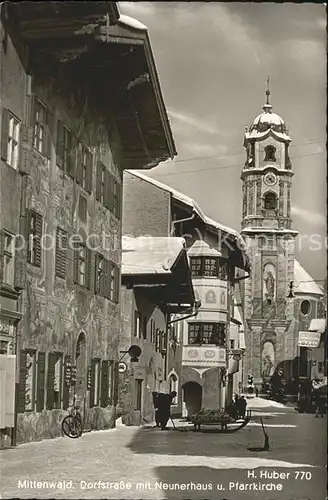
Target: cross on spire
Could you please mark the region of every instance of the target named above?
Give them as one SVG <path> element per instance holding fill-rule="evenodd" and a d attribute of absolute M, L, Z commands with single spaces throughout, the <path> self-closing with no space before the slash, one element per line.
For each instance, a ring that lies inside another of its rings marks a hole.
<path fill-rule="evenodd" d="M 267 99 L 266 104 L 269 105 L 270 105 L 269 99 L 270 95 L 270 79 L 268 76 L 267 80 L 266 84 L 267 83 L 266 93 Z"/>

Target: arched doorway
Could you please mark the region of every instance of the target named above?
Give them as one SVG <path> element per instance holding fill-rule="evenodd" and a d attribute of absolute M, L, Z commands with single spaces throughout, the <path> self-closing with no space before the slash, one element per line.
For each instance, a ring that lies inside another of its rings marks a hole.
<path fill-rule="evenodd" d="M 76 363 L 76 398 L 78 404 L 82 405 L 86 390 L 86 339 L 85 333 L 81 332 L 79 335 L 76 346 L 75 365 Z"/>
<path fill-rule="evenodd" d="M 188 417 L 195 413 L 201 409 L 202 401 L 202 386 L 196 382 L 191 381 L 186 383 L 182 386 L 183 392 L 183 399 L 185 403 Z"/>

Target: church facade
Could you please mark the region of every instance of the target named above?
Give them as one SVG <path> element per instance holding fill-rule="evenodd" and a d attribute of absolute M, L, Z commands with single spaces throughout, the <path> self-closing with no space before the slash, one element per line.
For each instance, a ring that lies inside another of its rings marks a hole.
<path fill-rule="evenodd" d="M 323 292 L 295 259 L 295 244 L 299 232 L 292 228 L 291 209 L 292 182 L 294 174 L 289 154 L 291 139 L 284 121 L 280 116 L 273 112 L 270 102 L 270 91 L 266 90 L 266 101 L 261 114 L 256 117 L 250 128 L 245 130 L 244 143 L 247 157 L 241 175 L 243 195 L 242 212 L 242 233 L 251 262 L 252 274 L 251 279 L 244 280 L 243 293 L 243 309 L 245 324 L 246 356 L 244 366 L 244 380 L 249 381 L 259 390 L 278 373 L 293 393 L 298 386 L 300 377 L 308 376 L 308 357 L 299 342 L 299 330 L 309 330 L 311 319 L 320 316 L 319 306 Z M 287 298 L 291 281 L 293 281 L 296 300 L 290 301 Z"/>

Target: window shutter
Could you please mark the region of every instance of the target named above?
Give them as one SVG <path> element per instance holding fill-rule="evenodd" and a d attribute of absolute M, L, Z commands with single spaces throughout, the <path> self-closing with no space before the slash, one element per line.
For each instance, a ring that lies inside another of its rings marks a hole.
<path fill-rule="evenodd" d="M 17 402 L 17 412 L 19 413 L 23 413 L 25 412 L 26 390 L 26 360 L 27 356 L 25 352 L 21 352 L 20 354 L 19 377 L 19 386 Z"/>
<path fill-rule="evenodd" d="M 3 231 L 3 230 L 0 229 L 0 283 L 4 282 L 3 281 L 4 262 L 4 245 L 5 235 Z"/>
<path fill-rule="evenodd" d="M 26 120 L 28 127 L 32 127 L 32 138 L 34 134 L 35 120 L 35 112 L 36 96 L 32 94 L 28 95 L 26 95 L 26 116 L 27 120 Z"/>
<path fill-rule="evenodd" d="M 106 169 L 105 168 L 104 189 L 104 206 L 109 209 L 110 209 L 111 205 L 111 176 L 110 172 Z"/>
<path fill-rule="evenodd" d="M 96 361 L 97 360 L 93 359 L 91 361 L 91 375 L 90 400 L 89 406 L 91 409 L 94 405 L 95 391 L 95 373 Z"/>
<path fill-rule="evenodd" d="M 103 167 L 100 161 L 97 163 L 96 178 L 96 199 L 97 201 L 101 201 L 101 185 L 102 169 Z"/>
<path fill-rule="evenodd" d="M 56 239 L 56 246 L 55 269 L 55 274 L 59 277 L 65 279 L 66 277 L 67 253 L 67 233 L 61 229 L 57 228 Z"/>
<path fill-rule="evenodd" d="M 78 184 L 82 184 L 83 174 L 83 146 L 80 142 L 77 147 L 77 153 L 76 172 L 76 181 Z"/>
<path fill-rule="evenodd" d="M 86 191 L 89 193 L 93 192 L 92 191 L 93 171 L 93 155 L 89 152 L 88 151 L 86 160 L 87 162 L 87 172 L 86 187 Z"/>
<path fill-rule="evenodd" d="M 115 181 L 116 183 L 115 179 L 111 173 L 109 175 L 109 208 L 112 214 L 113 213 L 115 216 L 115 201 L 114 197 Z"/>
<path fill-rule="evenodd" d="M 51 154 L 53 134 L 52 135 L 53 125 L 54 115 L 48 110 L 47 109 L 46 117 L 45 138 L 42 144 L 42 153 L 49 159 L 51 158 Z"/>
<path fill-rule="evenodd" d="M 34 264 L 39 267 L 41 267 L 42 255 L 41 243 L 42 231 L 42 223 L 43 219 L 41 215 L 36 213 L 35 215 L 36 217 L 35 221 L 36 223 L 36 227 L 35 225 L 36 230 L 36 234 L 34 238 L 35 248 L 35 260 Z"/>
<path fill-rule="evenodd" d="M 96 294 L 98 294 L 100 293 L 100 289 L 98 275 L 99 258 L 99 254 L 96 253 L 94 259 L 95 264 L 94 269 L 94 290 Z"/>
<path fill-rule="evenodd" d="M 115 405 L 117 404 L 118 400 L 118 386 L 119 378 L 118 365 L 119 365 L 118 361 L 114 361 L 112 367 L 112 396 L 113 394 L 112 400 L 112 404 Z"/>
<path fill-rule="evenodd" d="M 48 358 L 48 362 L 47 383 L 47 409 L 52 410 L 54 406 L 54 386 L 55 370 L 56 354 L 52 353 L 49 353 Z"/>
<path fill-rule="evenodd" d="M 115 268 L 115 286 L 114 293 L 115 295 L 114 299 L 116 303 L 119 303 L 120 301 L 121 280 L 121 275 L 120 268 L 116 267 Z"/>
<path fill-rule="evenodd" d="M 110 271 L 111 267 L 110 266 L 110 262 L 106 259 L 104 259 L 103 264 L 103 270 L 102 289 L 102 294 L 105 298 L 109 299 L 110 297 Z"/>
<path fill-rule="evenodd" d="M 100 403 L 101 407 L 107 407 L 109 402 L 109 361 L 102 361 L 101 374 L 101 399 Z"/>
<path fill-rule="evenodd" d="M 56 161 L 59 168 L 63 169 L 64 165 L 64 128 L 63 123 L 59 120 L 58 121 L 57 132 L 57 136 L 56 157 Z"/>
<path fill-rule="evenodd" d="M 7 109 L 3 108 L 2 112 L 1 133 L 1 158 L 5 161 L 7 161 L 8 148 L 9 126 L 9 113 Z"/>
<path fill-rule="evenodd" d="M 66 410 L 69 406 L 69 386 L 65 382 L 65 378 L 68 365 L 69 365 L 70 357 L 69 355 L 65 355 L 64 360 L 64 374 L 63 393 L 63 409 Z"/>
<path fill-rule="evenodd" d="M 38 354 L 37 373 L 37 383 L 36 406 L 36 410 L 37 412 L 41 412 L 44 408 L 44 395 L 45 373 L 45 353 L 43 352 L 39 352 Z"/>
<path fill-rule="evenodd" d="M 90 290 L 91 288 L 92 290 L 92 252 L 90 249 L 86 248 L 86 288 Z"/>
<path fill-rule="evenodd" d="M 122 201 L 123 203 L 122 196 L 122 185 L 118 183 L 117 184 L 117 201 L 116 214 L 117 218 L 121 219 L 122 215 Z"/>
<path fill-rule="evenodd" d="M 78 284 L 79 282 L 79 246 L 78 248 L 73 250 L 73 280 L 75 284 Z"/>
<path fill-rule="evenodd" d="M 31 168 L 32 147 L 33 143 L 33 128 L 26 125 L 22 123 L 20 129 L 20 138 L 19 161 L 19 170 L 24 173 L 30 174 Z"/>
<path fill-rule="evenodd" d="M 77 159 L 78 141 L 76 137 L 72 134 L 70 132 L 69 137 L 69 151 L 67 169 L 67 174 L 74 179 L 75 177 Z"/>

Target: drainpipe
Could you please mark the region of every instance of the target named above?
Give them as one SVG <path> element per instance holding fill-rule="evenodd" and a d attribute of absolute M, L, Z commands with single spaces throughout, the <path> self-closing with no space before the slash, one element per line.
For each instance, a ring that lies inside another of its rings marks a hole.
<path fill-rule="evenodd" d="M 171 325 L 173 323 L 181 321 L 189 318 L 194 317 L 198 315 L 198 311 L 201 306 L 201 302 L 200 301 L 196 301 L 195 304 L 195 311 L 186 316 L 178 318 L 179 319 L 172 320 L 167 322 L 167 325 Z"/>
<path fill-rule="evenodd" d="M 175 230 L 175 225 L 180 223 L 189 221 L 194 219 L 196 215 L 194 211 L 193 213 L 190 217 L 181 219 L 180 220 L 172 221 L 172 226 L 174 227 L 171 227 L 171 236 L 174 236 Z"/>

